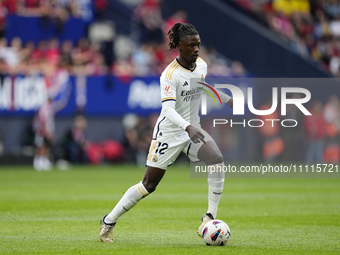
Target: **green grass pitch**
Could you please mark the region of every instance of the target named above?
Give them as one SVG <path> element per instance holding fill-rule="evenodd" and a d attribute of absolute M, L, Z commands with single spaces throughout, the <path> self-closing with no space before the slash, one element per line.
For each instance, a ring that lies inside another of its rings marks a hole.
<path fill-rule="evenodd" d="M 340 179 L 226 179 L 224 191 L 221 199 L 217 218 L 225 221 L 229 225 L 232 235 L 226 247 L 206 247 L 196 233 L 202 214 L 207 210 L 207 179 L 191 179 L 188 166 L 171 166 L 154 194 L 145 198 L 135 207 L 121 218 L 114 231 L 114 243 L 101 243 L 99 239 L 99 221 L 102 216 L 110 211 L 128 188 L 141 180 L 145 171 L 134 166 L 120 165 L 106 166 L 82 166 L 73 167 L 68 171 L 35 172 L 31 167 L 0 167 L 0 254 L 229 254 L 340 254 Z"/>

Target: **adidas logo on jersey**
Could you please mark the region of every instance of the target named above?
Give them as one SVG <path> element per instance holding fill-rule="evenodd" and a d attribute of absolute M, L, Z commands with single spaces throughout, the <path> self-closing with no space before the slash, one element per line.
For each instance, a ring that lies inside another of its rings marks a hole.
<path fill-rule="evenodd" d="M 186 80 L 185 83 L 182 85 L 185 86 L 189 85 Z"/>

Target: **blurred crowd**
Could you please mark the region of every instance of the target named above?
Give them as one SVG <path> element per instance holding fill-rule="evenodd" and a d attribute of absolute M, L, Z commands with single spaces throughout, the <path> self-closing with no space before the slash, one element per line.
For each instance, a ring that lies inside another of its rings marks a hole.
<path fill-rule="evenodd" d="M 287 109 L 287 118 L 296 120 L 299 124 L 296 128 L 292 129 L 288 128 L 280 128 L 278 124 L 271 128 L 271 123 L 267 123 L 259 129 L 260 140 L 262 148 L 262 159 L 267 162 L 294 162 L 321 163 L 340 163 L 340 101 L 337 95 L 332 95 L 324 105 L 320 100 L 315 99 L 309 103 L 308 110 L 313 115 L 303 115 L 301 111 L 296 107 L 291 105 Z M 263 116 L 263 118 L 274 119 L 280 119 L 277 111 L 270 115 Z M 270 100 L 261 106 L 261 109 L 268 109 L 271 105 Z M 299 98 L 299 94 L 293 94 L 292 98 Z"/>
<path fill-rule="evenodd" d="M 82 19 L 87 22 L 91 22 L 93 18 L 91 11 L 94 8 L 96 12 L 99 12 L 107 7 L 107 0 L 95 0 L 91 1 L 77 0 L 0 0 L 0 29 L 4 29 L 4 25 L 6 24 L 6 20 L 7 16 L 12 14 L 16 14 L 20 16 L 37 17 L 42 17 L 44 22 L 46 26 L 49 22 L 54 22 L 61 30 L 64 23 L 71 17 L 78 18 Z"/>
<path fill-rule="evenodd" d="M 57 38 L 43 40 L 36 44 L 31 41 L 23 43 L 19 37 L 13 38 L 9 43 L 5 38 L 4 32 L 0 34 L 0 72 L 5 73 L 28 75 L 34 73 L 40 73 L 45 74 L 56 68 L 62 68 L 75 75 L 102 75 L 111 74 L 124 79 L 134 76 L 159 76 L 168 64 L 178 55 L 177 51 L 169 51 L 166 35 L 169 29 L 177 22 L 187 22 L 187 13 L 183 10 L 176 10 L 173 15 L 166 19 L 161 16 L 161 0 L 143 0 L 136 6 L 133 13 L 134 29 L 131 37 L 118 36 L 114 37 L 112 57 L 104 57 L 104 47 L 101 43 L 91 42 L 89 38 L 83 38 L 75 45 L 69 40 L 61 41 Z M 28 16 L 39 16 L 56 19 L 62 23 L 70 17 L 81 17 L 80 1 L 59 1 L 27 0 L 17 1 L 5 0 L 0 2 L 4 15 L 0 21 L 4 23 L 1 27 L 5 27 L 6 16 L 11 13 Z M 232 62 L 220 56 L 213 48 L 208 45 L 201 49 L 200 55 L 208 63 L 208 75 L 214 77 L 247 77 L 243 64 L 237 61 Z M 106 7 L 106 1 L 96 1 L 98 9 Z"/>
<path fill-rule="evenodd" d="M 254 12 L 258 14 L 258 18 L 264 20 L 271 29 L 290 42 L 292 49 L 298 54 L 305 58 L 316 62 L 324 70 L 331 73 L 335 76 L 340 76 L 340 1 L 338 0 L 246 0 L 233 0 L 238 4 L 247 10 Z"/>
<path fill-rule="evenodd" d="M 185 10 L 179 9 L 174 12 L 171 16 L 165 19 L 162 17 L 161 8 L 162 0 L 145 0 L 140 2 L 135 8 L 133 13 L 134 29 L 132 38 L 122 43 L 116 41 L 119 51 L 115 51 L 116 59 L 113 64 L 112 73 L 118 77 L 131 76 L 148 76 L 152 75 L 159 76 L 169 63 L 178 55 L 178 51 L 169 51 L 168 44 L 168 40 L 166 36 L 170 28 L 178 22 L 183 23 L 188 23 L 188 15 Z M 214 77 L 244 77 L 248 76 L 241 62 L 232 62 L 221 56 L 211 47 L 203 42 L 200 52 L 200 57 L 206 61 L 208 65 L 208 75 Z"/>
<path fill-rule="evenodd" d="M 66 40 L 60 44 L 59 40 L 56 38 L 40 41 L 38 45 L 34 45 L 34 43 L 30 41 L 23 45 L 21 40 L 19 37 L 13 38 L 9 45 L 5 37 L 0 39 L 0 72 L 3 73 L 29 75 L 39 73 L 47 75 L 56 68 L 62 68 L 66 70 L 71 74 L 98 75 L 105 75 L 107 72 L 107 67 L 105 63 L 103 54 L 101 53 L 99 45 L 94 43 L 90 43 L 87 38 L 82 38 L 77 45 L 73 46 L 72 41 Z"/>
<path fill-rule="evenodd" d="M 71 17 L 80 19 L 87 23 L 93 22 L 94 16 L 94 12 L 99 12 L 107 6 L 107 0 L 84 1 L 80 0 L 0 0 L 0 72 L 3 73 L 28 75 L 37 73 L 48 74 L 56 68 L 63 68 L 67 70 L 72 74 L 101 75 L 106 74 L 107 68 L 103 55 L 98 44 L 90 43 L 87 38 L 82 38 L 76 46 L 69 40 L 61 41 L 57 38 L 52 38 L 48 40 L 42 40 L 36 44 L 32 41 L 22 42 L 21 38 L 17 37 L 8 42 L 6 39 L 6 21 L 9 15 L 15 14 L 19 16 L 32 17 L 39 17 L 41 21 L 41 28 L 47 27 L 52 24 L 55 28 L 57 32 L 62 32 L 66 21 Z"/>

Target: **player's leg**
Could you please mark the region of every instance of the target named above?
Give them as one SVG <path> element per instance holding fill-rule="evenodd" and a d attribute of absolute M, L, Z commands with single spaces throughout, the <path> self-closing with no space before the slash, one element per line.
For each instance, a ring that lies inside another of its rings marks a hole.
<path fill-rule="evenodd" d="M 216 218 L 218 206 L 222 194 L 224 183 L 224 178 L 223 165 L 224 167 L 223 157 L 218 147 L 215 142 L 212 140 L 208 141 L 200 147 L 197 157 L 208 165 L 209 172 L 208 175 L 208 208 L 207 212 L 202 217 L 201 222 L 202 222 L 198 229 L 198 235 L 201 236 L 203 229 L 204 225 L 209 221 Z"/>
<path fill-rule="evenodd" d="M 210 213 L 216 219 L 217 210 L 223 189 L 225 176 L 224 177 L 223 166 L 224 166 L 223 157 L 218 147 L 214 141 L 208 141 L 206 144 L 202 145 L 198 152 L 198 158 L 205 162 L 208 166 L 209 170 L 208 177 L 208 184 L 209 188 L 208 199 L 208 209 L 207 213 Z"/>
<path fill-rule="evenodd" d="M 165 173 L 165 170 L 158 168 L 147 166 L 146 168 L 144 177 L 142 181 L 131 187 L 130 187 L 115 207 L 105 218 L 105 223 L 111 224 L 117 222 L 118 218 L 137 204 L 140 200 L 148 195 L 154 191 Z"/>
<path fill-rule="evenodd" d="M 102 242 L 113 242 L 113 236 L 112 238 L 113 229 L 118 219 L 125 213 L 135 206 L 140 200 L 148 195 L 154 191 L 161 180 L 165 174 L 165 170 L 158 168 L 147 166 L 143 180 L 137 184 L 129 188 L 114 208 L 108 215 L 104 216 L 101 221 L 101 225 L 100 238 Z"/>
<path fill-rule="evenodd" d="M 48 159 L 48 151 L 49 153 L 48 144 L 46 138 L 40 135 L 36 135 L 35 138 L 35 144 L 36 148 L 35 153 L 33 165 L 35 169 L 35 170 L 40 171 L 45 170 L 47 171 L 51 169 L 51 165 Z"/>
<path fill-rule="evenodd" d="M 207 222 L 216 217 L 218 205 L 220 200 L 223 189 L 224 183 L 224 172 L 218 170 L 223 169 L 224 164 L 223 161 L 223 156 L 215 142 L 208 133 L 202 130 L 206 142 L 204 145 L 202 142 L 196 143 L 191 143 L 190 147 L 187 154 L 191 160 L 195 161 L 195 158 L 205 162 L 208 166 L 209 170 L 208 179 L 208 184 L 209 188 L 208 195 L 208 211 L 203 215 L 201 220 L 202 222 L 198 229 L 198 233 L 201 237 L 203 227 Z"/>
<path fill-rule="evenodd" d="M 222 154 L 214 140 L 209 140 L 199 148 L 197 155 L 198 158 L 203 161 L 208 165 L 214 165 L 223 163 L 223 158 Z"/>
<path fill-rule="evenodd" d="M 165 137 L 161 136 L 153 140 L 150 146 L 149 153 L 147 159 L 147 166 L 143 180 L 139 183 L 131 187 L 127 191 L 112 211 L 101 220 L 101 226 L 100 239 L 104 242 L 113 242 L 112 233 L 113 229 L 119 217 L 136 205 L 142 198 L 153 192 L 164 175 L 167 168 L 172 162 L 174 162 L 183 148 L 188 142 L 188 136 Z"/>
<path fill-rule="evenodd" d="M 44 138 L 44 150 L 43 155 L 44 153 L 43 162 L 43 167 L 45 171 L 50 171 L 52 167 L 52 164 L 49 158 L 50 158 L 50 153 L 53 143 L 52 139 Z"/>
<path fill-rule="evenodd" d="M 42 146 L 38 146 L 40 147 L 36 147 L 35 152 L 34 160 L 33 162 L 33 166 L 35 170 L 39 171 L 43 170 L 43 150 Z"/>

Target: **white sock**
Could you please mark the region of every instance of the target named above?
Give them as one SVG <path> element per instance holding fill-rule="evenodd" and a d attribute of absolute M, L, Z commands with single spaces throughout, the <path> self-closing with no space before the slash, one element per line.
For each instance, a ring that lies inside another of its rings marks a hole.
<path fill-rule="evenodd" d="M 44 169 L 46 171 L 50 171 L 52 167 L 52 165 L 47 156 L 44 156 L 42 159 L 43 170 Z"/>
<path fill-rule="evenodd" d="M 117 222 L 118 218 L 122 215 L 128 211 L 133 207 L 143 198 L 149 194 L 149 193 L 141 182 L 129 188 L 111 212 L 112 213 L 109 213 L 105 219 L 105 223 L 110 224 Z"/>
<path fill-rule="evenodd" d="M 216 218 L 218 206 L 221 196 L 223 190 L 225 175 L 223 171 L 224 162 L 219 164 L 217 164 L 208 166 L 209 170 L 208 179 L 208 184 L 209 188 L 208 195 L 208 209 L 207 213 L 211 213 L 212 214 L 214 218 Z"/>
<path fill-rule="evenodd" d="M 43 170 L 43 157 L 41 156 L 36 155 L 34 158 L 33 167 L 34 165 L 35 170 L 39 171 Z"/>

